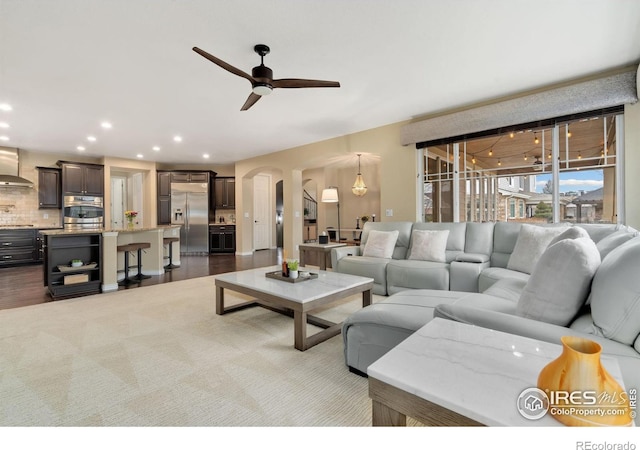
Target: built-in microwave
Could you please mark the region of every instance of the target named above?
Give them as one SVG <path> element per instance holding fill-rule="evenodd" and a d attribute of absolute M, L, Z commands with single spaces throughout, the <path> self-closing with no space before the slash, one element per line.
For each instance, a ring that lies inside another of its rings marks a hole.
<path fill-rule="evenodd" d="M 64 197 L 63 208 L 64 229 L 99 229 L 104 227 L 104 217 L 103 196 L 82 196 L 74 195 Z"/>

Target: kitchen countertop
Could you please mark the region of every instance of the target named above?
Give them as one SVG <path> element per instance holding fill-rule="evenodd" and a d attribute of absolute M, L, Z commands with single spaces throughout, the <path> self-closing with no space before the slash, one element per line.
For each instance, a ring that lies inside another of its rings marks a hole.
<path fill-rule="evenodd" d="M 180 225 L 162 225 L 154 227 L 138 227 L 133 229 L 125 228 L 112 228 L 90 229 L 71 230 L 63 229 L 42 230 L 41 233 L 47 235 L 59 235 L 88 234 L 103 233 L 107 232 L 130 233 L 150 231 L 175 228 L 180 227 Z"/>
<path fill-rule="evenodd" d="M 0 225 L 0 231 L 5 230 L 26 229 L 35 229 L 39 230 L 50 229 L 62 229 L 62 227 L 45 226 L 29 225 L 23 225 L 17 224 L 19 225 Z"/>

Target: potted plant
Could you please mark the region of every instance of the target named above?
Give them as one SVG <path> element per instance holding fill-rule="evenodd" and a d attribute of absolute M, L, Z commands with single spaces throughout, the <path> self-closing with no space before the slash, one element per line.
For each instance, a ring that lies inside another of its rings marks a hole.
<path fill-rule="evenodd" d="M 83 265 L 83 264 L 82 260 L 78 259 L 72 259 L 71 262 L 71 266 L 74 267 L 79 267 Z"/>
<path fill-rule="evenodd" d="M 297 279 L 299 274 L 298 270 L 299 266 L 299 261 L 295 259 L 287 261 L 287 265 L 289 270 L 289 277 L 293 279 Z"/>

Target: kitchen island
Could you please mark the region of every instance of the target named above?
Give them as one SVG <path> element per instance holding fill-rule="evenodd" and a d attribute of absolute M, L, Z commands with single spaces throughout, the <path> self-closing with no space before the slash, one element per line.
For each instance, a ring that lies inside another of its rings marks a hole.
<path fill-rule="evenodd" d="M 44 282 L 54 299 L 71 297 L 118 290 L 118 271 L 124 276 L 124 254 L 117 251 L 117 246 L 138 242 L 148 242 L 151 246 L 142 253 L 142 270 L 145 275 L 160 275 L 164 273 L 164 237 L 179 237 L 179 225 L 117 229 L 77 230 L 43 230 L 45 259 L 44 268 Z M 173 242 L 174 265 L 180 265 L 180 241 Z M 81 260 L 82 265 L 76 268 L 70 266 L 73 259 Z M 80 275 L 73 279 L 72 275 Z"/>

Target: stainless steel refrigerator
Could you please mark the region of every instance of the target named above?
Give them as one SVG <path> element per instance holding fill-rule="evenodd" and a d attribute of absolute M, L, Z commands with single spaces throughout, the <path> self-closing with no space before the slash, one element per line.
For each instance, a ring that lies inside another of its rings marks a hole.
<path fill-rule="evenodd" d="M 208 227 L 209 213 L 208 209 L 209 205 L 208 183 L 171 183 L 171 225 L 181 225 L 180 232 L 180 243 L 181 253 L 209 253 L 209 232 Z"/>

